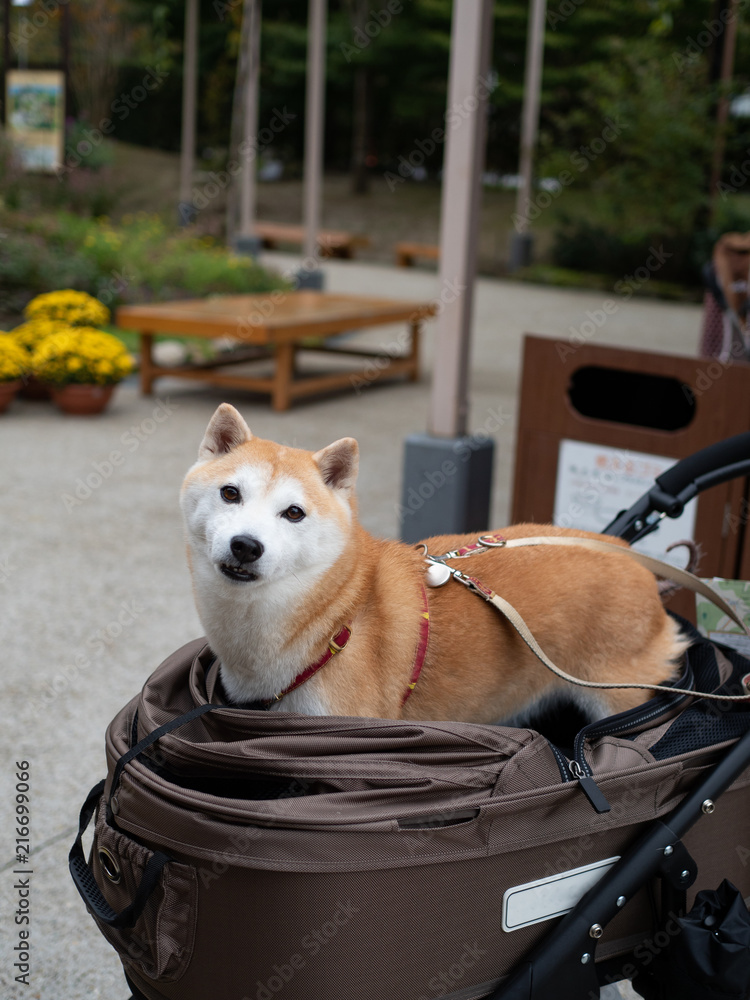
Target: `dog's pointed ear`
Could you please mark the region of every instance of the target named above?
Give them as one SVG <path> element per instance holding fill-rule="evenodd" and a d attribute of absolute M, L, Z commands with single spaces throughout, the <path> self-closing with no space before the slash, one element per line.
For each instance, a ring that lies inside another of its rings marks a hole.
<path fill-rule="evenodd" d="M 207 460 L 219 457 L 229 452 L 252 438 L 252 434 L 247 424 L 238 411 L 230 404 L 222 403 L 212 416 L 199 449 L 199 460 Z"/>
<path fill-rule="evenodd" d="M 351 492 L 355 484 L 358 471 L 358 462 L 359 454 L 357 440 L 347 437 L 339 440 L 313 454 L 313 460 L 318 467 L 325 483 L 332 488 Z"/>

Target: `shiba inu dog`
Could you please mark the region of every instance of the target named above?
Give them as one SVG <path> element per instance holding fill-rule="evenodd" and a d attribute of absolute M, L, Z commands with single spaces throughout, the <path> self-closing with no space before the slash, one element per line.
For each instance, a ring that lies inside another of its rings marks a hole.
<path fill-rule="evenodd" d="M 223 690 L 229 703 L 309 714 L 485 722 L 522 718 L 530 708 L 566 690 L 593 720 L 634 706 L 648 698 L 648 691 L 581 691 L 548 672 L 496 610 L 451 579 L 443 586 L 425 588 L 425 550 L 371 536 L 358 522 L 355 489 L 359 451 L 355 439 L 345 437 L 314 453 L 255 438 L 236 408 L 222 403 L 213 416 L 182 489 L 181 497 L 196 604 L 210 645 L 219 662 Z M 622 551 L 598 552 L 575 545 L 567 547 L 489 548 L 474 556 L 470 571 L 517 608 L 550 658 L 573 676 L 596 681 L 658 684 L 670 678 L 687 643 L 662 607 L 655 577 Z M 537 535 L 584 536 L 588 533 L 523 523 L 503 530 L 506 539 Z M 427 551 L 435 556 L 473 545 L 476 536 L 439 536 L 425 541 Z"/>

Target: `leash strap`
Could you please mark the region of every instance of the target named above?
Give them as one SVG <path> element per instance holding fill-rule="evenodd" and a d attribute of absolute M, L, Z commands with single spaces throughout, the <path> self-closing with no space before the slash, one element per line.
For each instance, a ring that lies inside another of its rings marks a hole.
<path fill-rule="evenodd" d="M 557 666 L 547 657 L 519 612 L 507 601 L 475 578 L 456 569 L 447 566 L 454 578 L 497 608 L 513 626 L 529 648 L 548 669 L 561 679 L 582 687 L 594 689 L 636 689 L 662 691 L 672 694 L 683 694 L 715 701 L 750 701 L 750 695 L 721 695 L 662 685 L 630 683 L 617 683 L 586 681 L 572 676 Z M 750 631 L 727 602 L 711 588 L 693 574 L 660 560 L 607 540 L 573 536 L 533 536 L 504 540 L 504 545 L 494 539 L 491 547 L 505 547 L 510 548 L 543 545 L 582 546 L 590 549 L 610 552 L 615 551 L 626 554 L 657 575 L 671 580 L 699 593 L 711 601 L 733 620 L 750 638 Z M 443 557 L 428 557 L 430 561 L 442 562 Z"/>
<path fill-rule="evenodd" d="M 534 537 L 511 539 L 507 541 L 506 547 L 518 547 L 543 544 L 564 546 L 579 545 L 590 549 L 610 552 L 614 551 L 623 552 L 658 576 L 668 579 L 700 594 L 717 606 L 741 628 L 750 639 L 750 631 L 729 604 L 723 597 L 691 572 L 674 566 L 664 561 L 618 544 L 601 539 L 566 536 L 539 536 Z"/>

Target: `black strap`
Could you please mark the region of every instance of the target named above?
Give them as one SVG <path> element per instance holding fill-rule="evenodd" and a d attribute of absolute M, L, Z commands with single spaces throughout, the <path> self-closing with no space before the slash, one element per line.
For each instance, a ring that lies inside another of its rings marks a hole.
<path fill-rule="evenodd" d="M 107 822 L 113 822 L 112 800 L 124 768 L 130 761 L 136 758 L 163 736 L 199 717 L 217 708 L 225 708 L 225 706 L 210 704 L 204 704 L 196 707 L 184 714 L 171 720 L 150 733 L 120 757 L 116 765 L 114 772 L 107 804 Z"/>
<path fill-rule="evenodd" d="M 119 914 L 107 903 L 84 856 L 82 839 L 104 791 L 106 781 L 102 780 L 90 792 L 81 810 L 78 835 L 69 853 L 69 868 L 77 888 L 88 908 L 102 922 L 115 928 L 128 928 L 134 926 L 158 880 L 164 866 L 173 859 L 163 852 L 155 851 L 147 864 L 132 903 Z M 120 757 L 115 767 L 107 804 L 107 822 L 113 824 L 112 800 L 125 766 L 166 734 L 223 705 L 203 704 L 171 720 L 153 731 Z"/>
<path fill-rule="evenodd" d="M 141 914 L 150 895 L 158 881 L 162 870 L 169 861 L 174 860 L 170 856 L 158 851 L 153 853 L 147 864 L 133 900 L 125 909 L 118 914 L 108 903 L 100 890 L 90 866 L 86 863 L 82 843 L 82 838 L 96 809 L 105 787 L 105 781 L 101 780 L 90 792 L 81 810 L 78 834 L 69 854 L 69 868 L 75 884 L 87 907 L 98 920 L 107 925 L 116 928 L 132 928 Z"/>

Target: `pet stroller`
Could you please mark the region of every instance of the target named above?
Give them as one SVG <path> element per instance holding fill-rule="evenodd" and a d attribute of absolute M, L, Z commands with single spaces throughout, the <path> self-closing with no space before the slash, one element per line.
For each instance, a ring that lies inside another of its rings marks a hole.
<path fill-rule="evenodd" d="M 350 1000 L 480 1000 L 592 1000 L 602 984 L 628 978 L 649 999 L 747 997 L 750 986 L 750 915 L 741 897 L 750 895 L 750 702 L 746 699 L 750 660 L 693 632 L 680 680 L 637 708 L 551 739 L 540 730 L 451 723 L 315 717 L 228 708 L 214 703 L 216 670 L 205 640 L 193 641 L 169 657 L 109 725 L 106 737 L 108 775 L 90 793 L 82 809 L 79 834 L 70 853 L 70 871 L 91 914 L 120 957 L 135 1000 Z M 700 452 L 665 472 L 646 496 L 609 526 L 609 532 L 636 541 L 704 488 L 750 472 L 749 432 Z M 86 861 L 81 836 L 96 814 L 93 844 Z M 678 692 L 677 688 L 734 697 L 720 702 Z"/>

